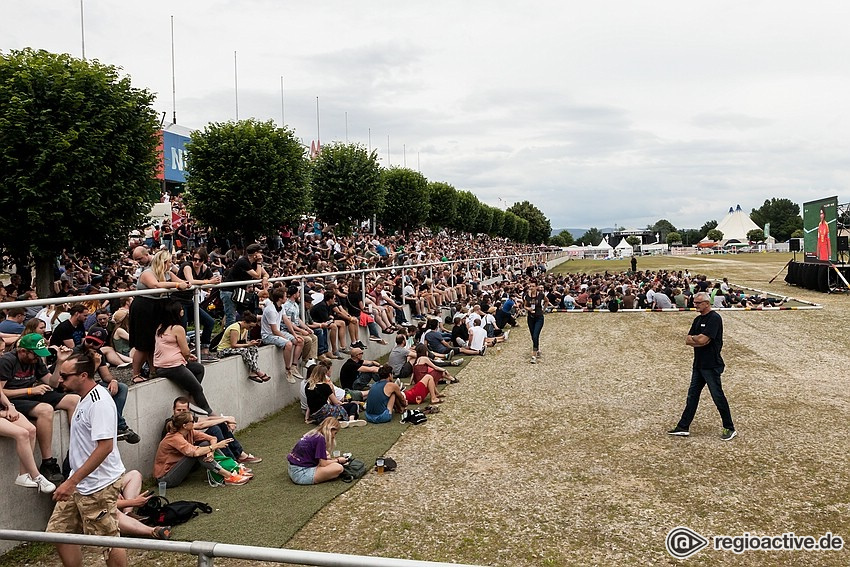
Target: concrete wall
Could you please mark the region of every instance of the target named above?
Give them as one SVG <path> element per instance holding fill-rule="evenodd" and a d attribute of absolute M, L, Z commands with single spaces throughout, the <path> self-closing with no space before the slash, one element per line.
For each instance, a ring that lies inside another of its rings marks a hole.
<path fill-rule="evenodd" d="M 299 394 L 299 384 L 289 384 L 284 377 L 285 366 L 280 352 L 275 346 L 260 347 L 260 368 L 273 378 L 267 383 L 259 384 L 247 379 L 247 370 L 239 355 L 205 365 L 204 391 L 212 408 L 218 413 L 235 416 L 240 427 L 245 427 L 281 409 L 296 400 Z M 151 477 L 154 457 L 164 421 L 170 416 L 173 398 L 186 394 L 165 378 L 152 380 L 131 387 L 124 413 L 127 424 L 141 436 L 141 442 L 135 445 L 119 442 L 121 456 L 127 470 L 137 469 L 146 477 Z M 14 485 L 19 463 L 12 440 L 0 437 L 0 526 L 6 529 L 43 530 L 54 506 L 50 496 L 38 493 L 36 489 L 27 489 Z M 67 418 L 63 412 L 56 412 L 54 419 L 53 454 L 61 461 L 67 453 L 69 435 Z M 368 359 L 376 360 L 388 353 L 394 345 L 395 335 L 382 335 L 387 345 L 369 341 L 367 329 L 360 327 L 360 340 L 369 347 L 365 354 Z M 0 541 L 0 553 L 4 553 L 15 546 L 14 542 Z M 334 360 L 334 376 L 337 376 L 344 360 Z M 36 462 L 40 464 L 41 456 L 36 446 Z"/>

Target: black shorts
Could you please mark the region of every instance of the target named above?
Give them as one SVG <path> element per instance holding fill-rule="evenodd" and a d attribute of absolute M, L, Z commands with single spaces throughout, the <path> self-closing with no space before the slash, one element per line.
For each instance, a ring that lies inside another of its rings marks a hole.
<path fill-rule="evenodd" d="M 17 411 L 25 415 L 29 416 L 30 412 L 40 403 L 46 403 L 56 409 L 57 406 L 67 394 L 53 391 L 40 395 L 36 395 L 12 398 L 10 400 L 14 405 Z"/>

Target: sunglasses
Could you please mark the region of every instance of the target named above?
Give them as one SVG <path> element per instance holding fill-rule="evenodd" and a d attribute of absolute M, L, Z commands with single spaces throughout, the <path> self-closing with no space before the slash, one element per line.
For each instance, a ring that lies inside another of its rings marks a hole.
<path fill-rule="evenodd" d="M 202 261 L 202 258 L 194 257 L 193 256 L 192 261 L 198 262 Z"/>
<path fill-rule="evenodd" d="M 60 372 L 59 375 L 62 380 L 65 380 L 73 376 L 77 376 L 81 374 L 81 373 L 76 372 L 72 373 L 68 373 Z"/>

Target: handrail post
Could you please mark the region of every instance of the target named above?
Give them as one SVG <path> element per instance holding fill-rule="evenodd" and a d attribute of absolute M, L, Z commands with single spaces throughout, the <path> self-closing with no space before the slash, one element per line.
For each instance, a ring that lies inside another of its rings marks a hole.
<path fill-rule="evenodd" d="M 196 287 L 193 293 L 193 312 L 195 332 L 195 355 L 199 363 L 202 357 L 201 352 L 201 339 L 200 310 L 200 288 Z"/>
<path fill-rule="evenodd" d="M 305 299 L 305 279 L 303 278 L 299 280 L 300 288 L 300 303 L 301 317 L 303 321 L 304 319 L 306 324 Z"/>

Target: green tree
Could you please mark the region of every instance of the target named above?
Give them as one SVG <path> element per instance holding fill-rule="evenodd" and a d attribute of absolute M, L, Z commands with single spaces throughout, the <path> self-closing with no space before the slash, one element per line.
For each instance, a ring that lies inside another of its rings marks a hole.
<path fill-rule="evenodd" d="M 516 231 L 516 225 L 519 217 L 508 211 L 504 211 L 504 220 L 501 231 L 499 234 L 500 237 L 507 238 L 514 238 Z"/>
<path fill-rule="evenodd" d="M 755 242 L 765 242 L 765 235 L 763 229 L 753 229 L 747 232 L 747 237 L 748 241 Z"/>
<path fill-rule="evenodd" d="M 656 223 L 647 227 L 651 232 L 659 234 L 659 241 L 666 242 L 666 238 L 669 233 L 673 232 L 677 232 L 676 227 L 666 219 L 659 219 Z"/>
<path fill-rule="evenodd" d="M 154 97 L 149 91 L 132 87 L 130 78 L 119 74 L 118 68 L 93 61 L 83 61 L 67 55 L 27 49 L 0 55 L 0 227 L 0 243 L 27 281 L 30 262 L 35 261 L 38 293 L 44 296 L 50 295 L 55 258 L 65 249 L 78 254 L 105 257 L 126 246 L 128 232 L 140 226 L 152 203 L 159 198 L 158 184 L 153 175 L 157 162 L 156 113 L 151 107 Z"/>
<path fill-rule="evenodd" d="M 791 234 L 791 238 L 804 238 L 804 231 L 801 229 L 797 229 Z"/>
<path fill-rule="evenodd" d="M 497 236 L 501 235 L 503 228 L 505 220 L 505 211 L 495 207 L 491 207 L 492 216 L 492 220 L 490 229 L 489 234 L 492 236 Z"/>
<path fill-rule="evenodd" d="M 717 242 L 723 240 L 723 232 L 715 228 L 710 230 L 709 230 L 706 236 L 710 240 Z"/>
<path fill-rule="evenodd" d="M 682 241 L 682 236 L 679 232 L 673 231 L 666 234 L 666 243 L 669 245 L 677 244 L 681 244 L 683 240 Z"/>
<path fill-rule="evenodd" d="M 777 242 L 783 242 L 789 239 L 794 231 L 803 228 L 803 221 L 800 215 L 800 206 L 785 198 L 773 198 L 765 201 L 761 207 L 752 210 L 750 217 L 753 222 L 760 227 L 764 227 L 766 223 L 770 223 L 770 232 Z"/>
<path fill-rule="evenodd" d="M 550 222 L 538 208 L 528 201 L 524 201 L 513 205 L 507 210 L 528 221 L 529 225 L 528 236 L 528 242 L 536 244 L 547 243 L 552 231 Z"/>
<path fill-rule="evenodd" d="M 489 234 L 492 226 L 493 211 L 492 207 L 481 202 L 478 214 L 476 217 L 475 230 L 472 232 L 485 234 Z"/>
<path fill-rule="evenodd" d="M 679 231 L 682 237 L 682 241 L 684 245 L 688 246 L 692 246 L 699 242 L 705 235 L 701 234 L 701 231 L 697 229 L 687 229 Z"/>
<path fill-rule="evenodd" d="M 398 167 L 393 167 L 383 171 L 383 183 L 386 189 L 385 207 L 380 215 L 382 225 L 394 230 L 409 230 L 417 228 L 428 221 L 430 206 L 428 181 L 424 176 L 414 170 Z"/>
<path fill-rule="evenodd" d="M 595 246 L 601 243 L 603 236 L 601 232 L 598 228 L 592 227 L 581 236 L 576 242 L 581 245 Z"/>
<path fill-rule="evenodd" d="M 457 213 L 453 228 L 464 231 L 473 232 L 476 226 L 476 222 L 480 209 L 480 203 L 475 195 L 468 191 L 458 191 L 457 208 Z"/>
<path fill-rule="evenodd" d="M 196 219 L 219 234 L 242 238 L 249 242 L 265 235 L 273 234 L 281 221 L 295 221 L 309 208 L 308 184 L 309 168 L 304 149 L 291 130 L 276 127 L 273 121 L 261 122 L 251 119 L 237 122 L 213 123 L 193 133 L 188 147 L 189 157 L 187 164 L 187 198 L 189 210 Z"/>
<path fill-rule="evenodd" d="M 458 195 L 456 190 L 452 185 L 442 182 L 431 182 L 429 185 L 429 198 L 430 206 L 429 211 L 428 224 L 432 229 L 443 227 L 452 227 L 456 224 Z"/>
<path fill-rule="evenodd" d="M 550 239 L 550 243 L 556 246 L 560 246 L 565 247 L 573 245 L 575 241 L 571 233 L 567 230 L 561 230 L 558 234 Z"/>
<path fill-rule="evenodd" d="M 719 222 L 715 220 L 710 220 L 703 224 L 699 231 L 700 233 L 699 240 L 701 240 L 707 236 L 709 231 L 717 227 Z"/>
<path fill-rule="evenodd" d="M 529 243 L 529 235 L 530 225 L 529 221 L 521 217 L 517 217 L 514 234 L 512 239 L 520 243 Z"/>
<path fill-rule="evenodd" d="M 626 238 L 626 242 L 633 247 L 637 246 L 641 244 L 641 239 L 638 237 L 633 235 Z"/>
<path fill-rule="evenodd" d="M 353 225 L 364 219 L 369 219 L 383 210 L 386 194 L 376 150 L 369 153 L 363 145 L 335 143 L 323 147 L 318 157 L 314 160 L 312 171 L 311 194 L 314 210 L 321 219 L 331 223 L 338 223 L 344 233 L 348 233 Z"/>

